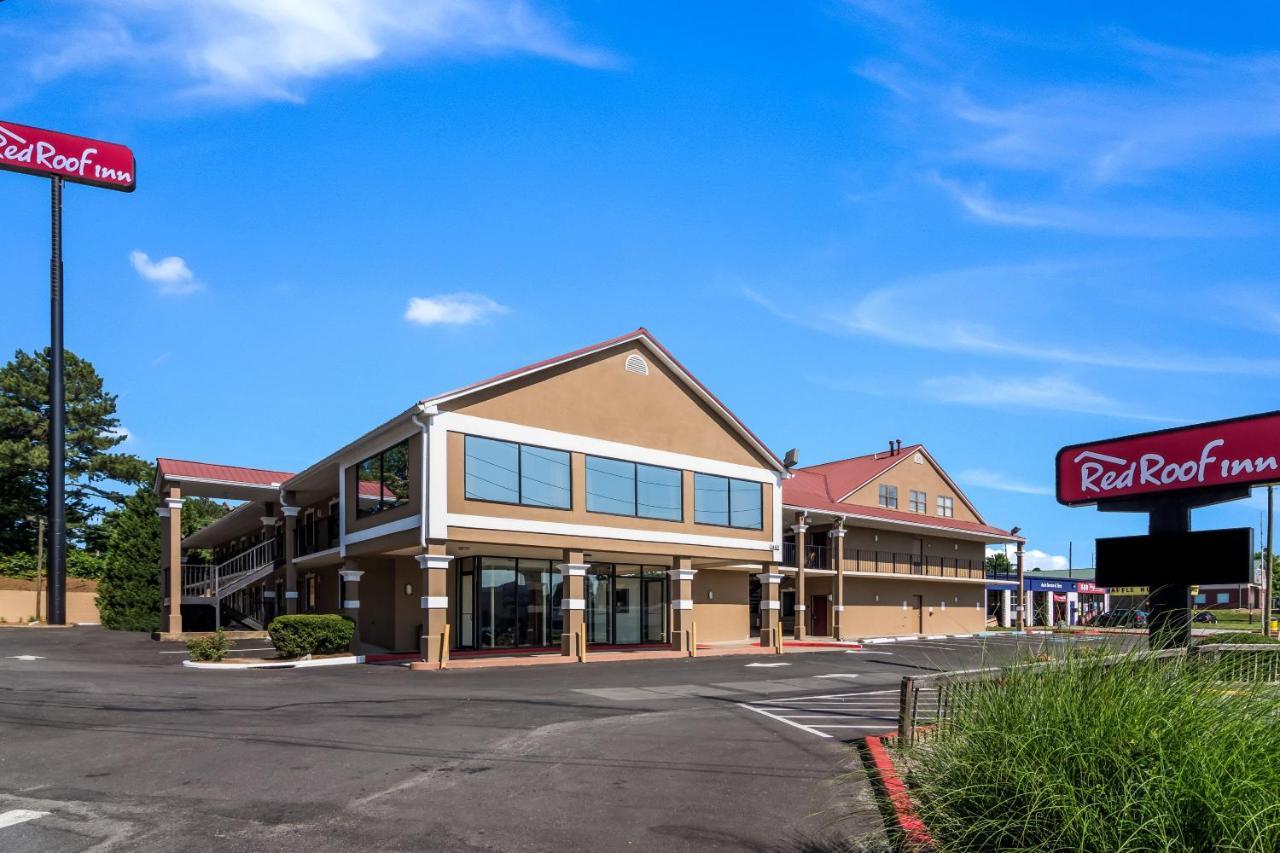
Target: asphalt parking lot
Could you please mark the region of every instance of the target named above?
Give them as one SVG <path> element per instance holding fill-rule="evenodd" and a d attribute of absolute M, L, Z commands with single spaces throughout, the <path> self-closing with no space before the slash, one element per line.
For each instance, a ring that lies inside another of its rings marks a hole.
<path fill-rule="evenodd" d="M 851 741 L 893 727 L 896 688 L 902 675 L 1009 661 L 1057 640 L 1036 637 L 927 640 L 827 652 L 415 673 L 394 665 L 290 670 L 210 672 L 181 669 L 179 646 L 83 626 L 65 630 L 0 629 L 0 851 L 309 850 L 663 850 L 838 851 L 850 837 L 876 837 L 881 820 Z"/>

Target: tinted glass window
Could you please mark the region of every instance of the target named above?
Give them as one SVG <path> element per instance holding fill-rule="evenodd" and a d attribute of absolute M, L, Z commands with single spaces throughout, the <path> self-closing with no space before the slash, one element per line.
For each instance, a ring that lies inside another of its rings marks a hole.
<path fill-rule="evenodd" d="M 527 505 L 560 508 L 568 508 L 571 502 L 570 485 L 570 457 L 568 452 L 532 446 L 520 445 L 520 502 Z"/>
<path fill-rule="evenodd" d="M 407 503 L 409 499 L 409 446 L 407 440 L 363 461 L 357 467 L 357 517 L 366 517 Z M 305 534 L 309 543 L 314 546 L 315 538 L 314 519 L 310 530 Z"/>
<path fill-rule="evenodd" d="M 465 493 L 467 498 L 512 503 L 519 503 L 519 453 L 517 444 L 473 436 L 465 436 Z"/>
<path fill-rule="evenodd" d="M 649 518 L 678 521 L 683 518 L 682 493 L 682 473 L 678 470 L 662 467 L 636 464 L 636 499 L 639 515 Z"/>
<path fill-rule="evenodd" d="M 762 488 L 759 483 L 737 480 L 730 480 L 731 525 L 735 527 L 758 529 L 762 528 Z"/>
<path fill-rule="evenodd" d="M 636 515 L 636 467 L 633 463 L 610 459 L 588 456 L 586 460 L 586 479 L 587 507 L 588 511 L 627 515 Z"/>
<path fill-rule="evenodd" d="M 694 481 L 695 493 L 695 521 L 699 523 L 728 526 L 729 522 L 729 486 L 727 478 L 695 473 Z"/>

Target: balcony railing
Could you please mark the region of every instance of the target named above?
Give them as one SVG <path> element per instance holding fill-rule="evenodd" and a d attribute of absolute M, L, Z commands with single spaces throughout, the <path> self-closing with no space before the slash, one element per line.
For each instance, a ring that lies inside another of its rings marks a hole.
<path fill-rule="evenodd" d="M 951 577 L 967 579 L 986 579 L 985 561 L 981 560 L 910 554 L 886 551 L 856 549 L 845 555 L 844 571 L 896 575 L 910 575 L 934 577 Z"/>
<path fill-rule="evenodd" d="M 338 547 L 338 516 L 334 515 L 322 518 L 314 518 L 298 524 L 295 531 L 296 540 L 295 545 L 295 552 L 299 557 Z"/>
<path fill-rule="evenodd" d="M 831 569 L 827 552 L 827 546 L 823 545 L 806 544 L 804 551 L 805 555 L 804 568 L 809 569 Z M 783 566 L 798 567 L 796 560 L 796 543 L 792 541 L 783 541 Z"/>

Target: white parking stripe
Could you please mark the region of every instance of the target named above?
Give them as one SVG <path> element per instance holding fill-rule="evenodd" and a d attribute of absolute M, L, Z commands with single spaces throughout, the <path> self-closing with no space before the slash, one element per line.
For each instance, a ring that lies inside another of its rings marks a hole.
<path fill-rule="evenodd" d="M 43 811 L 38 811 L 22 809 L 16 809 L 0 813 L 0 829 L 15 825 L 46 816 L 51 813 Z"/>
<path fill-rule="evenodd" d="M 833 736 L 814 728 L 791 721 L 784 717 L 773 714 L 767 711 L 745 703 L 739 703 L 740 706 L 799 729 L 821 737 L 828 738 Z"/>

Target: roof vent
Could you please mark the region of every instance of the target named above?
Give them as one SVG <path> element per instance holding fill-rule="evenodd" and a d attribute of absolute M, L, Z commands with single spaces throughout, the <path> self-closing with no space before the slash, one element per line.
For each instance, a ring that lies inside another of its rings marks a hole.
<path fill-rule="evenodd" d="M 644 358 L 637 354 L 631 354 L 626 358 L 624 368 L 628 372 L 644 376 L 649 375 L 649 368 L 647 363 Z"/>

